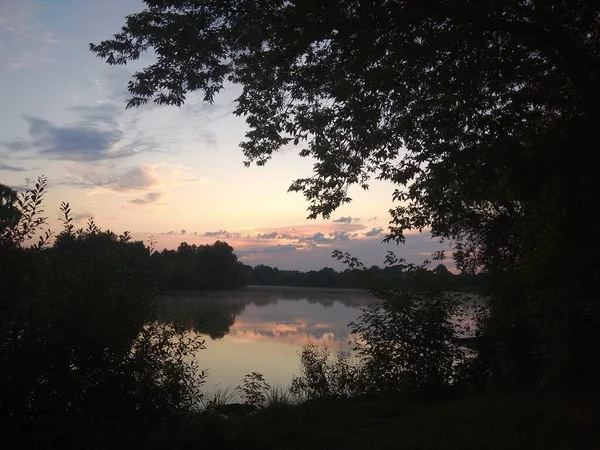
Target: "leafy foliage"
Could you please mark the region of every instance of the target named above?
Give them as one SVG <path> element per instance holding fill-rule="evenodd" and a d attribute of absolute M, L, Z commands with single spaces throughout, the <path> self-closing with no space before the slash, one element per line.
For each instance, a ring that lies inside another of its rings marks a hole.
<path fill-rule="evenodd" d="M 366 389 L 371 392 L 398 391 L 408 393 L 435 393 L 451 386 L 458 378 L 457 370 L 466 357 L 465 350 L 461 348 L 457 338 L 456 325 L 450 321 L 458 310 L 459 301 L 457 297 L 439 292 L 435 293 L 398 292 L 387 294 L 384 300 L 365 310 L 359 319 L 350 325 L 359 343 L 356 348 L 358 356 L 364 365 L 365 376 L 368 384 Z"/>
<path fill-rule="evenodd" d="M 47 217 L 43 216 L 42 202 L 47 189 L 47 180 L 46 176 L 40 176 L 32 186 L 30 179 L 26 179 L 26 187 L 19 195 L 7 186 L 0 184 L 0 244 L 4 246 L 19 245 L 32 239 L 42 226 L 47 224 Z M 35 247 L 40 248 L 45 245 L 51 236 L 51 231 L 45 230 L 39 237 Z"/>
<path fill-rule="evenodd" d="M 460 303 L 466 300 L 464 295 L 446 293 L 442 286 L 434 284 L 422 285 L 407 289 L 391 280 L 382 281 L 370 278 L 367 273 L 364 278 L 369 289 L 379 301 L 365 309 L 357 321 L 350 324 L 358 344 L 355 349 L 364 366 L 369 391 L 400 391 L 410 393 L 431 393 L 448 387 L 457 381 L 459 374 L 457 370 L 466 360 L 466 349 L 461 348 L 458 339 L 462 331 L 461 324 L 453 320 L 459 313 Z M 407 263 L 389 251 L 386 263 L 404 273 L 422 274 L 426 263 L 421 266 Z M 365 269 L 359 261 L 350 255 L 336 251 L 333 255 L 352 267 Z M 437 272 L 444 272 L 438 265 Z"/>
<path fill-rule="evenodd" d="M 24 246 L 45 223 L 45 218 L 39 217 L 46 180 L 42 179 L 11 205 L 18 210 L 2 233 L 7 239 L 0 248 L 0 413 L 5 419 L 3 427 L 14 428 L 12 433 L 3 432 L 4 439 L 24 439 L 23 429 L 39 430 L 28 435 L 32 439 L 45 439 L 45 433 L 37 428 L 58 426 L 70 421 L 73 427 L 88 420 L 104 423 L 122 420 L 132 423 L 161 420 L 191 411 L 197 406 L 204 375 L 193 361 L 194 354 L 203 347 L 204 343 L 171 326 L 160 325 L 155 322 L 156 287 L 154 283 L 149 252 L 141 242 L 131 242 L 129 232 L 118 235 L 100 229 L 91 218 L 85 229 L 74 229 L 69 204 L 62 204 L 64 230 L 56 236 L 52 247 Z M 77 434 L 64 434 L 62 438 L 77 439 Z M 17 195 L 9 193 L 8 198 L 13 200 Z"/>
<path fill-rule="evenodd" d="M 290 391 L 295 397 L 303 400 L 314 399 L 339 398 L 349 398 L 364 393 L 364 378 L 361 372 L 361 366 L 352 361 L 349 354 L 340 351 L 333 357 L 328 347 L 319 347 L 313 341 L 308 341 L 303 347 L 300 357 L 300 364 L 301 374 L 293 378 Z"/>
<path fill-rule="evenodd" d="M 0 245 L 7 246 L 12 240 L 12 236 L 9 234 L 15 229 L 20 218 L 20 212 L 17 206 L 17 193 L 7 186 L 0 184 Z"/>
<path fill-rule="evenodd" d="M 168 290 L 196 290 L 219 289 L 234 289 L 244 287 L 245 281 L 242 265 L 237 259 L 232 247 L 223 241 L 217 241 L 211 245 L 190 245 L 185 242 L 181 243 L 176 250 L 165 250 L 153 253 L 151 260 L 160 284 L 160 288 Z"/>
<path fill-rule="evenodd" d="M 149 50 L 157 56 L 154 62 L 132 76 L 128 106 L 135 107 L 152 101 L 158 104 L 182 105 L 190 93 L 199 91 L 209 103 L 228 81 L 242 86 L 235 113 L 245 117 L 249 130 L 241 146 L 249 164 L 263 165 L 280 149 L 295 146 L 301 156 L 314 158 L 314 176 L 294 181 L 289 190 L 303 192 L 310 201 L 309 217 L 328 216 L 338 207 L 350 201 L 349 188 L 354 185 L 367 189 L 373 177 L 397 184 L 389 238 L 402 242 L 406 231 L 430 228 L 434 236 L 454 241 L 457 266 L 465 272 L 492 272 L 495 287 L 491 307 L 497 344 L 489 360 L 512 360 L 517 373 L 528 372 L 536 340 L 546 341 L 553 356 L 547 362 L 557 381 L 595 381 L 600 370 L 600 340 L 594 331 L 600 324 L 598 260 L 594 250 L 600 246 L 599 233 L 587 233 L 590 224 L 599 223 L 599 186 L 593 161 L 600 139 L 598 123 L 600 48 L 600 4 L 590 0 L 518 0 L 433 2 L 417 0 L 398 0 L 381 2 L 338 0 L 323 2 L 287 1 L 252 2 L 241 0 L 146 0 L 145 10 L 127 17 L 124 27 L 111 39 L 90 45 L 91 50 L 110 64 L 127 64 Z M 507 349 L 519 347 L 520 356 Z"/>
<path fill-rule="evenodd" d="M 400 283 L 393 279 L 377 278 L 356 258 L 335 250 L 334 256 L 343 261 L 352 269 L 359 272 L 364 283 L 377 299 L 375 303 L 363 309 L 362 315 L 349 325 L 354 339 L 353 356 L 339 352 L 334 359 L 327 348 L 320 348 L 310 341 L 304 346 L 301 356 L 301 375 L 293 380 L 291 391 L 296 396 L 309 398 L 348 398 L 363 394 L 399 393 L 408 394 L 439 394 L 454 388 L 465 388 L 465 376 L 469 375 L 471 384 L 475 380 L 474 363 L 471 352 L 461 344 L 460 337 L 468 330 L 461 317 L 460 305 L 468 299 L 463 294 L 447 294 L 437 285 L 407 287 L 400 278 Z M 409 264 L 390 253 L 386 261 L 389 267 L 394 267 L 401 273 L 420 274 L 425 267 Z"/>
<path fill-rule="evenodd" d="M 270 384 L 266 382 L 263 375 L 257 372 L 253 372 L 245 376 L 240 387 L 242 400 L 245 404 L 254 407 L 264 406 L 266 402 L 268 393 L 271 389 Z"/>

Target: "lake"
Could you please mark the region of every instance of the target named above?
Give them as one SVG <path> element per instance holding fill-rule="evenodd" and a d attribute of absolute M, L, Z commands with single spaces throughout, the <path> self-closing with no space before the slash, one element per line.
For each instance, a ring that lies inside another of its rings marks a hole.
<path fill-rule="evenodd" d="M 262 373 L 271 385 L 283 387 L 289 386 L 293 376 L 299 374 L 299 353 L 308 339 L 325 345 L 333 351 L 348 350 L 349 332 L 348 324 L 359 317 L 361 307 L 367 306 L 374 301 L 374 297 L 366 291 L 345 289 L 294 288 L 280 287 L 249 287 L 243 290 L 230 291 L 170 293 L 161 295 L 160 316 L 167 321 L 176 321 L 182 324 L 191 332 L 204 336 L 206 349 L 197 356 L 200 367 L 209 371 L 205 387 L 207 391 L 239 385 L 244 375 L 253 371 Z"/>

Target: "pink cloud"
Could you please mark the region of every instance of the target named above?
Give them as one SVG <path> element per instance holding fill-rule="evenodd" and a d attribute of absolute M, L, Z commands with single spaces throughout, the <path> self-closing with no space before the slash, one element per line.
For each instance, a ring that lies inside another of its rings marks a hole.
<path fill-rule="evenodd" d="M 345 269 L 344 265 L 331 257 L 332 250 L 337 249 L 357 257 L 367 266 L 376 265 L 383 266 L 388 250 L 413 263 L 421 263 L 425 260 L 431 260 L 431 253 L 440 250 L 448 250 L 448 246 L 440 243 L 427 232 L 407 235 L 405 244 L 381 243 L 385 232 L 371 232 L 373 228 L 354 223 L 330 223 L 325 222 L 305 225 L 271 228 L 264 228 L 241 232 L 224 230 L 208 231 L 187 231 L 184 235 L 180 230 L 153 234 L 157 242 L 155 248 L 160 251 L 164 248 L 175 249 L 183 242 L 199 245 L 211 244 L 218 240 L 225 241 L 234 248 L 234 252 L 242 262 L 251 265 L 264 264 L 292 270 L 310 270 L 331 267 L 337 270 Z M 148 235 L 139 234 L 134 234 L 135 239 L 147 241 Z M 446 263 L 451 271 L 455 270 L 454 265 Z"/>

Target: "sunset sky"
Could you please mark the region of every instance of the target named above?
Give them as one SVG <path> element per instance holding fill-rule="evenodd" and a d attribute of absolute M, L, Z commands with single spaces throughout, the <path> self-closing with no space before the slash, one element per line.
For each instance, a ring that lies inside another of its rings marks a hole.
<path fill-rule="evenodd" d="M 368 264 L 382 264 L 387 250 L 393 250 L 410 261 L 419 262 L 441 247 L 426 234 L 411 235 L 404 246 L 381 244 L 389 219 L 393 185 L 373 181 L 370 191 L 351 191 L 354 201 L 336 211 L 330 220 L 306 220 L 308 203 L 301 195 L 286 192 L 292 181 L 311 174 L 312 160 L 298 157 L 293 147 L 280 152 L 264 167 L 243 167 L 244 156 L 238 146 L 247 130 L 244 120 L 232 114 L 239 87 L 229 85 L 211 106 L 192 96 L 183 108 L 150 106 L 135 110 L 125 110 L 126 85 L 131 73 L 149 59 L 134 67 L 110 67 L 87 50 L 90 42 L 96 43 L 118 31 L 126 15 L 141 10 L 141 0 L 0 0 L 0 183 L 22 188 L 25 179 L 44 174 L 49 178 L 50 190 L 45 207 L 53 229 L 57 229 L 58 208 L 62 200 L 70 202 L 80 226 L 92 215 L 100 227 L 119 232 L 130 229 L 135 239 L 144 240 L 154 234 L 158 248 L 175 248 L 180 242 L 211 243 L 220 238 L 231 244 L 242 261 L 253 265 L 260 263 L 295 269 L 342 268 L 330 255 L 333 249 L 347 250 Z"/>

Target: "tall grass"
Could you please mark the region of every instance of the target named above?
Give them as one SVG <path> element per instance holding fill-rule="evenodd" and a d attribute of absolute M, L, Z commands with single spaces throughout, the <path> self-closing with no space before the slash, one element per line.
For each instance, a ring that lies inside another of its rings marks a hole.
<path fill-rule="evenodd" d="M 240 385 L 236 386 L 229 385 L 225 387 L 220 387 L 203 395 L 200 402 L 200 409 L 205 412 L 220 412 L 229 406 L 236 405 L 247 405 L 257 410 L 272 406 L 276 406 L 289 405 L 299 403 L 302 399 L 292 393 L 288 387 L 276 386 L 272 386 L 267 383 L 261 386 L 242 382 Z M 250 374 L 245 377 L 245 381 Z"/>
<path fill-rule="evenodd" d="M 272 386 L 266 393 L 266 406 L 276 406 L 289 405 L 295 403 L 294 397 L 291 393 L 289 388 L 285 388 L 278 386 Z"/>
<path fill-rule="evenodd" d="M 234 403 L 238 403 L 240 400 L 239 386 L 234 387 L 230 385 L 223 388 L 218 388 L 211 392 L 203 395 L 201 402 L 201 409 L 208 412 L 212 411 L 216 411 L 222 406 Z"/>

